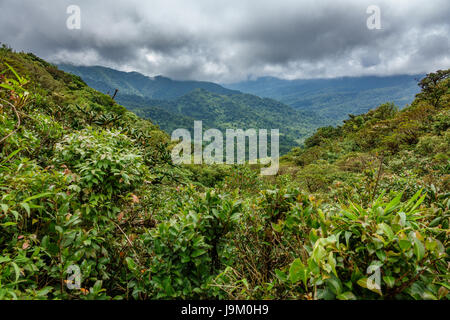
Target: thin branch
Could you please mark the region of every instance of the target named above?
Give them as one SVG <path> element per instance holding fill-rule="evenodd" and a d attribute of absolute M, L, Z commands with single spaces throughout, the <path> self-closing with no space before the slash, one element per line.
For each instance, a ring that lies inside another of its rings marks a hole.
<path fill-rule="evenodd" d="M 116 96 L 119 91 L 118 89 L 115 89 L 115 91 L 112 97 L 111 96 L 112 100 L 114 100 Z"/>
<path fill-rule="evenodd" d="M 133 242 L 132 242 L 124 231 L 120 226 L 120 225 L 116 223 L 116 222 L 111 219 L 109 219 L 120 231 L 125 237 L 127 241 L 130 246 L 131 250 L 135 253 L 137 259 L 140 265 L 143 265 L 139 258 L 139 256 L 137 252 L 135 251 Z"/>

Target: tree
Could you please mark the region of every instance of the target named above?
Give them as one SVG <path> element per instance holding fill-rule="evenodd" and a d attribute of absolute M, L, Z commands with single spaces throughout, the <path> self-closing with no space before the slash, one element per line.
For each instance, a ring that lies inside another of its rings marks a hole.
<path fill-rule="evenodd" d="M 422 92 L 416 96 L 424 99 L 428 101 L 436 108 L 438 108 L 442 96 L 446 93 L 449 88 L 449 83 L 444 81 L 445 80 L 450 78 L 450 69 L 445 70 L 439 70 L 435 73 L 430 73 L 423 79 L 419 82 L 419 86 L 422 88 Z"/>

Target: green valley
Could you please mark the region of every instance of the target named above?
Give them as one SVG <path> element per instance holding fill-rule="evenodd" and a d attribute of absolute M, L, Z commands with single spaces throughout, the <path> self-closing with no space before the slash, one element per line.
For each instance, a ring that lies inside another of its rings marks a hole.
<path fill-rule="evenodd" d="M 184 128 L 193 131 L 194 119 L 203 121 L 206 128 L 216 128 L 222 130 L 229 128 L 239 128 L 248 129 L 253 128 L 280 129 L 280 152 L 284 154 L 294 147 L 298 145 L 319 127 L 328 123 L 325 119 L 319 118 L 314 112 L 297 110 L 277 101 L 235 91 L 229 90 L 212 83 L 189 81 L 175 81 L 161 77 L 149 78 L 137 73 L 126 73 L 100 67 L 80 67 L 61 65 L 62 69 L 82 77 L 92 87 L 105 93 L 114 93 L 115 89 L 119 90 L 115 100 L 140 116 L 152 120 L 170 135 L 176 128 Z"/>

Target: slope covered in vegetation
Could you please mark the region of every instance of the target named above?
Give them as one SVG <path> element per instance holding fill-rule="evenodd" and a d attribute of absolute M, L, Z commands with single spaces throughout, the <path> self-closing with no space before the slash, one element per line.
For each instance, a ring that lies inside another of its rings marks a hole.
<path fill-rule="evenodd" d="M 162 101 L 148 100 L 144 103 L 130 101 L 125 96 L 117 99 L 130 110 L 145 118 L 154 119 L 164 131 L 170 133 L 179 128 L 185 128 L 193 133 L 194 120 L 203 122 L 203 126 L 207 129 L 212 128 L 224 131 L 231 128 L 242 129 L 280 129 L 280 153 L 285 154 L 309 136 L 319 126 L 325 122 L 311 113 L 298 111 L 288 106 L 271 99 L 264 99 L 248 94 L 242 94 L 222 95 L 201 89 L 197 89 L 173 101 Z M 180 127 L 180 119 L 186 126 Z"/>
<path fill-rule="evenodd" d="M 151 78 L 137 72 L 123 72 L 105 67 L 97 66 L 93 67 L 89 66 L 78 66 L 62 64 L 57 66 L 62 70 L 79 76 L 90 86 L 102 92 L 113 94 L 116 88 L 122 94 L 157 100 L 173 100 L 181 97 L 196 89 L 203 89 L 213 93 L 226 95 L 240 93 L 238 91 L 227 89 L 217 84 L 211 82 L 193 81 L 177 81 L 161 76 L 157 76 Z"/>
<path fill-rule="evenodd" d="M 88 87 L 79 77 L 67 74 L 31 54 L 16 53 L 5 47 L 0 52 L 0 299 L 366 299 L 449 299 L 449 196 L 448 192 L 450 103 L 448 71 L 430 75 L 422 82 L 423 90 L 410 107 L 401 112 L 388 104 L 359 117 L 352 117 L 340 128 L 322 128 L 307 141 L 307 148 L 293 150 L 284 160 L 282 171 L 277 177 L 261 178 L 252 166 L 173 166 L 170 161 L 168 136 L 148 121 L 143 120 L 115 103 L 111 98 Z M 80 289 L 76 285 L 72 270 L 81 270 Z"/>

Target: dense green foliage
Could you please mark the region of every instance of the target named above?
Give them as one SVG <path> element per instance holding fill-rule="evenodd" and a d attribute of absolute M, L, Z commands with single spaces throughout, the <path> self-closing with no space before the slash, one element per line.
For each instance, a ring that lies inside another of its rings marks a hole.
<path fill-rule="evenodd" d="M 256 166 L 174 166 L 170 161 L 168 136 L 149 121 L 141 119 L 114 102 L 111 98 L 88 87 L 79 77 L 65 73 L 31 54 L 16 53 L 3 46 L 0 53 L 0 299 L 449 299 L 449 174 L 450 80 L 444 75 L 433 83 L 434 73 L 424 79 L 422 92 L 410 107 L 402 111 L 389 104 L 348 120 L 341 127 L 321 129 L 305 142 L 305 148 L 295 149 L 284 158 L 280 175 L 262 178 Z M 81 287 L 76 289 L 70 270 L 75 266 L 81 271 Z M 211 95 L 200 90 L 201 97 Z"/>

